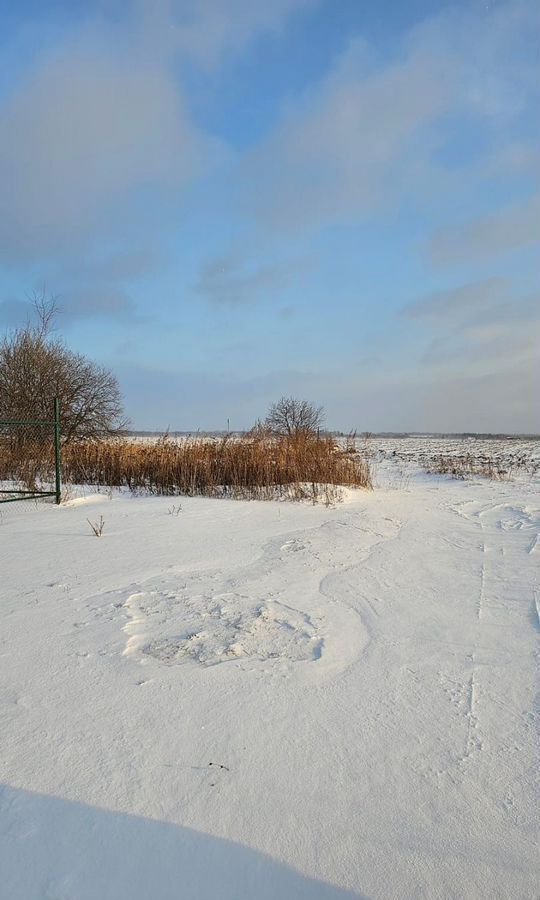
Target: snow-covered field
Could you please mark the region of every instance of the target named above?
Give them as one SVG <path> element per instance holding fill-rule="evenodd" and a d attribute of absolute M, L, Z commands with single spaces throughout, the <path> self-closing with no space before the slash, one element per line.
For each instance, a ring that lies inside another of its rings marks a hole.
<path fill-rule="evenodd" d="M 470 457 L 477 461 L 489 459 L 506 470 L 511 476 L 537 475 L 540 471 L 540 438 L 516 438 L 508 437 L 494 438 L 428 435 L 427 436 L 379 437 L 357 440 L 358 448 L 367 450 L 374 459 L 430 465 L 440 457 Z"/>
<path fill-rule="evenodd" d="M 538 696 L 540 513 L 537 479 L 496 482 L 430 477 L 411 466 L 406 480 L 396 476 L 398 467 L 388 462 L 379 464 L 376 491 L 351 493 L 336 508 L 286 503 L 93 495 L 62 505 L 23 503 L 0 508 L 0 896 L 9 900 L 312 900 L 420 898 L 532 900 L 540 896 L 538 756 L 540 715 Z M 105 522 L 102 538 L 93 537 L 88 521 Z"/>

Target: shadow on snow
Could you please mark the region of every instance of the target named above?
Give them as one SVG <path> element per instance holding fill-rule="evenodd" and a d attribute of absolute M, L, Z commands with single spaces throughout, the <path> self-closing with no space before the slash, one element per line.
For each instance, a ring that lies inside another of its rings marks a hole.
<path fill-rule="evenodd" d="M 365 900 L 361 896 L 306 876 L 264 854 L 239 844 L 169 823 L 97 808 L 85 804 L 0 785 L 0 894 L 13 900 L 148 900 L 275 900 Z"/>

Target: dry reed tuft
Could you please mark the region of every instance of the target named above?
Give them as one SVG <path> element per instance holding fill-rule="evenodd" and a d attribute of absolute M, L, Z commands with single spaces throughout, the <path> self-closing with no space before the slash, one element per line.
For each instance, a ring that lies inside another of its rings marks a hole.
<path fill-rule="evenodd" d="M 62 452 L 63 482 L 104 487 L 127 487 L 130 491 L 164 495 L 185 495 L 224 496 L 243 499 L 274 499 L 279 498 L 321 500 L 330 503 L 339 499 L 340 487 L 372 488 L 369 463 L 361 455 L 353 457 L 335 444 L 330 436 L 300 435 L 293 437 L 272 437 L 264 429 L 254 431 L 243 437 L 173 439 L 165 437 L 155 441 L 137 441 L 124 438 L 78 442 L 66 445 Z M 46 482 L 52 477 L 51 460 L 47 455 L 38 465 L 33 459 L 30 473 L 34 481 L 38 478 Z M 0 456 L 0 479 L 17 477 L 13 459 L 6 468 Z M 20 459 L 19 480 L 25 477 L 26 460 Z"/>
<path fill-rule="evenodd" d="M 54 483 L 54 448 L 50 439 L 47 443 L 35 435 L 23 436 L 17 433 L 13 434 L 7 429 L 0 429 L 0 482 L 4 482 L 10 486 L 23 487 L 28 490 L 34 490 L 42 486 L 44 482 Z"/>
<path fill-rule="evenodd" d="M 501 480 L 510 476 L 509 468 L 491 457 L 485 455 L 476 457 L 468 453 L 459 456 L 447 455 L 441 455 L 434 459 L 424 462 L 424 469 L 433 474 L 447 474 L 460 479 L 473 476 L 480 476 L 494 480 Z"/>

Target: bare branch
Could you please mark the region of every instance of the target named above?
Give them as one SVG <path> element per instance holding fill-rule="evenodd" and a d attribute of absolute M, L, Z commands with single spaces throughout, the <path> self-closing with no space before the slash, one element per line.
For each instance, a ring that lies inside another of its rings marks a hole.
<path fill-rule="evenodd" d="M 324 412 L 323 407 L 317 407 L 306 400 L 299 400 L 292 397 L 282 397 L 280 400 L 270 406 L 265 422 L 266 426 L 275 434 L 293 436 L 301 434 L 314 434 L 320 429 L 324 421 Z"/>
<path fill-rule="evenodd" d="M 91 438 L 116 432 L 126 425 L 123 415 L 123 405 L 117 378 L 111 371 L 70 350 L 62 339 L 50 333 L 58 310 L 55 298 L 45 296 L 44 291 L 33 294 L 33 302 L 38 322 L 31 322 L 0 339 L 0 418 L 13 419 L 36 418 L 50 419 L 52 398 L 57 396 L 60 401 L 63 429 L 63 441 L 67 443 L 78 438 Z"/>

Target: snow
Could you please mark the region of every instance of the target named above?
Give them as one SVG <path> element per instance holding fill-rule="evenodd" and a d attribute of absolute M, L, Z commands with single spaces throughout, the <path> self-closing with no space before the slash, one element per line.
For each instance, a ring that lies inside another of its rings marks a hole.
<path fill-rule="evenodd" d="M 505 469 L 514 477 L 540 474 L 540 438 L 495 437 L 485 438 L 478 436 L 455 436 L 449 437 L 437 435 L 417 436 L 379 437 L 356 440 L 360 448 L 368 450 L 375 459 L 391 459 L 396 462 L 416 463 L 428 466 L 442 456 L 449 457 L 458 457 L 471 456 L 478 460 L 490 459 L 497 465 Z"/>
<path fill-rule="evenodd" d="M 374 492 L 350 492 L 338 506 L 181 498 L 181 510 L 171 514 L 172 498 L 93 495 L 56 507 L 45 502 L 10 504 L 0 510 L 0 896 L 10 900 L 210 900 L 452 898 L 531 900 L 538 897 L 538 683 L 540 520 L 537 481 L 456 481 L 411 471 L 404 481 L 384 462 Z M 102 538 L 93 537 L 88 521 L 105 520 Z"/>

